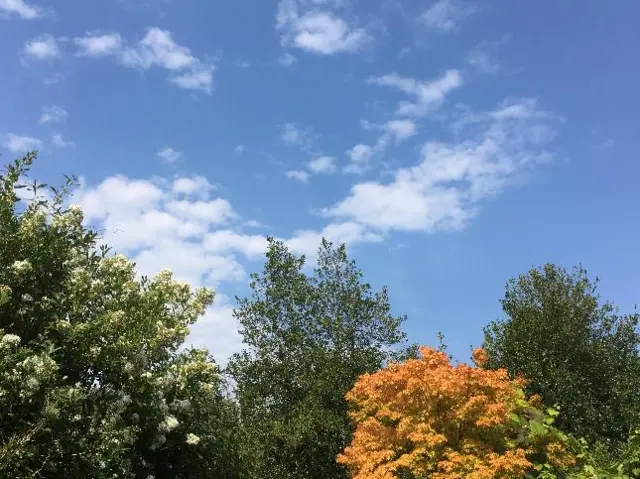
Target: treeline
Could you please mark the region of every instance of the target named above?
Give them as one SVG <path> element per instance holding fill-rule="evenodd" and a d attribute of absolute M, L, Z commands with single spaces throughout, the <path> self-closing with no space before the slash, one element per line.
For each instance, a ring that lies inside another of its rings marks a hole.
<path fill-rule="evenodd" d="M 401 327 L 405 318 L 392 315 L 387 290 L 373 291 L 343 246 L 322 241 L 313 272 L 281 242 L 270 238 L 263 271 L 252 275 L 250 297 L 237 299 L 236 315 L 246 347 L 222 370 L 207 352 L 183 347 L 190 328 L 214 300 L 214 292 L 174 281 L 170 272 L 138 280 L 134 264 L 99 244 L 99 234 L 83 225 L 82 210 L 67 206 L 66 196 L 74 181 L 51 191 L 51 199 L 21 200 L 32 195 L 23 181 L 36 154 L 30 154 L 7 166 L 0 176 L 0 477 L 293 479 L 364 478 L 432 479 L 523 477 L 640 477 L 640 370 L 638 314 L 622 314 L 598 296 L 597 285 L 581 267 L 568 271 L 553 264 L 534 269 L 507 283 L 502 305 L 504 316 L 485 327 L 484 345 L 473 352 L 473 365 L 455 363 L 442 343 L 433 349 L 409 344 Z"/>

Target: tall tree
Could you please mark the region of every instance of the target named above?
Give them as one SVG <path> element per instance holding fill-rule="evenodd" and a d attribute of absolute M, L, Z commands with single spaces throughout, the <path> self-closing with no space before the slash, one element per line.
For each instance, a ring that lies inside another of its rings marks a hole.
<path fill-rule="evenodd" d="M 234 314 L 241 324 L 241 332 L 249 349 L 231 359 L 228 369 L 236 383 L 242 423 L 245 431 L 245 462 L 253 467 L 252 478 L 346 478 L 346 470 L 336 462 L 337 455 L 350 441 L 352 430 L 347 414 L 345 395 L 361 374 L 375 371 L 400 352 L 399 347 L 405 339 L 399 327 L 405 318 L 391 315 L 387 289 L 373 293 L 369 284 L 362 282 L 362 273 L 348 257 L 345 244 L 336 248 L 326 240 L 321 241 L 315 274 L 309 276 L 304 272 L 305 258 L 293 256 L 282 242 L 269 238 L 267 260 L 262 274 L 253 274 L 251 283 L 252 297 L 239 300 Z"/>
<path fill-rule="evenodd" d="M 564 430 L 594 441 L 624 441 L 637 423 L 640 403 L 640 371 L 638 314 L 619 315 L 611 302 L 601 302 L 597 291 L 598 281 L 590 281 L 585 270 L 580 267 L 574 269 L 571 273 L 560 267 L 548 264 L 509 281 L 501 303 L 506 317 L 492 322 L 485 329 L 484 347 L 488 354 L 488 368 L 507 368 L 511 375 L 521 374 L 530 380 L 527 392 L 540 394 L 548 406 L 558 405 L 560 409 L 558 424 Z"/>
<path fill-rule="evenodd" d="M 45 187 L 34 182 L 30 194 L 22 181 L 35 157 L 32 153 L 0 173 L 0 477 L 132 478 L 137 477 L 176 478 L 238 478 L 234 435 L 236 416 L 233 404 L 222 394 L 220 371 L 205 350 L 181 350 L 189 328 L 213 300 L 213 292 L 206 289 L 192 290 L 188 285 L 174 281 L 167 270 L 152 279 L 137 279 L 134 264 L 121 255 L 110 255 L 107 248 L 99 248 L 97 233 L 84 227 L 82 211 L 77 207 L 65 207 L 64 189 L 52 189 L 52 201 L 36 193 Z"/>

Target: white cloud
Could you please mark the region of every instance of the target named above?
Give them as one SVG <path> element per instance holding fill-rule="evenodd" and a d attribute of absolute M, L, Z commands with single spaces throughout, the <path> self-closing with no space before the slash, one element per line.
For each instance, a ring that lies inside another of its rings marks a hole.
<path fill-rule="evenodd" d="M 179 160 L 183 156 L 182 152 L 177 151 L 170 147 L 164 147 L 156 153 L 161 159 L 165 163 L 173 163 Z"/>
<path fill-rule="evenodd" d="M 310 175 L 308 172 L 300 170 L 290 170 L 283 173 L 290 179 L 295 180 L 303 183 L 307 183 L 310 177 Z"/>
<path fill-rule="evenodd" d="M 288 123 L 284 125 L 283 124 L 281 138 L 285 143 L 292 145 L 300 145 L 305 142 L 306 133 L 302 130 L 294 123 Z"/>
<path fill-rule="evenodd" d="M 122 41 L 121 36 L 117 33 L 106 33 L 102 34 L 97 32 L 90 32 L 84 37 L 78 37 L 74 39 L 74 42 L 78 48 L 76 55 L 79 56 L 92 56 L 96 57 L 101 56 L 107 56 L 115 54 L 122 48 Z"/>
<path fill-rule="evenodd" d="M 67 120 L 68 114 L 66 110 L 60 107 L 56 106 L 49 107 L 43 107 L 41 115 L 39 121 L 41 124 L 53 122 L 63 122 Z"/>
<path fill-rule="evenodd" d="M 180 217 L 199 222 L 208 224 L 213 224 L 224 223 L 237 217 L 237 215 L 229 202 L 226 199 L 219 198 L 207 201 L 195 201 L 187 200 L 171 201 L 166 203 L 165 207 L 168 212 Z"/>
<path fill-rule="evenodd" d="M 213 356 L 217 363 L 224 367 L 231 356 L 242 349 L 242 337 L 239 332 L 240 328 L 240 324 L 233 316 L 233 307 L 223 295 L 216 294 L 215 303 L 195 325 L 191 329 L 191 334 L 187 341 L 195 347 L 202 348 L 208 348 Z"/>
<path fill-rule="evenodd" d="M 201 176 L 194 176 L 190 177 L 183 177 L 175 179 L 172 184 L 172 190 L 174 194 L 187 196 L 206 197 L 211 191 L 215 189 L 215 186 L 211 185 L 207 179 Z"/>
<path fill-rule="evenodd" d="M 50 60 L 59 57 L 61 53 L 56 39 L 49 34 L 45 34 L 31 40 L 24 45 L 24 53 L 30 57 L 39 60 Z"/>
<path fill-rule="evenodd" d="M 345 173 L 363 174 L 368 168 L 369 164 L 368 164 L 373 154 L 373 150 L 369 145 L 363 144 L 358 144 L 346 152 L 346 153 L 351 163 L 344 168 Z"/>
<path fill-rule="evenodd" d="M 327 216 L 357 223 L 382 230 L 424 231 L 430 232 L 464 227 L 477 212 L 481 200 L 499 193 L 515 178 L 542 162 L 549 160 L 549 156 L 539 145 L 550 140 L 550 124 L 560 119 L 538 108 L 534 99 L 506 100 L 494 111 L 477 115 L 464 125 L 465 130 L 474 127 L 470 138 L 454 143 L 428 142 L 423 145 L 421 162 L 414 167 L 398 169 L 392 183 L 368 182 L 358 184 L 353 187 L 349 196 L 323 212 Z"/>
<path fill-rule="evenodd" d="M 463 84 L 462 76 L 458 70 L 448 70 L 439 78 L 435 80 L 422 82 L 414 79 L 402 77 L 395 73 L 371 79 L 368 81 L 372 84 L 394 88 L 416 98 L 414 102 L 401 102 L 398 106 L 396 113 L 399 116 L 421 117 L 436 110 L 443 104 L 447 94 L 459 87 Z"/>
<path fill-rule="evenodd" d="M 372 154 L 372 150 L 370 146 L 363 144 L 359 144 L 350 149 L 347 153 L 351 161 L 357 163 L 366 163 L 370 158 Z"/>
<path fill-rule="evenodd" d="M 199 62 L 191 53 L 189 48 L 177 44 L 173 39 L 171 33 L 156 27 L 149 29 L 144 38 L 133 48 L 128 48 L 123 51 L 121 60 L 125 65 L 146 70 L 154 66 L 158 66 L 173 71 L 178 71 L 190 67 Z"/>
<path fill-rule="evenodd" d="M 4 147 L 13 153 L 26 153 L 26 152 L 39 149 L 42 145 L 42 141 L 36 138 L 8 133 L 10 134 L 5 135 L 4 141 L 3 143 Z"/>
<path fill-rule="evenodd" d="M 316 136 L 310 127 L 302 127 L 292 121 L 282 126 L 281 139 L 284 143 L 290 146 L 297 146 L 303 151 L 309 154 L 312 154 L 314 140 Z"/>
<path fill-rule="evenodd" d="M 126 46 L 119 34 L 115 33 L 102 34 L 95 32 L 88 32 L 86 36 L 75 38 L 74 42 L 78 48 L 76 55 L 83 56 L 113 56 L 124 66 L 143 70 L 147 70 L 156 67 L 166 69 L 169 73 L 168 81 L 181 88 L 211 93 L 213 82 L 213 74 L 215 67 L 212 63 L 203 61 L 192 54 L 190 49 L 175 42 L 171 32 L 155 27 L 150 27 L 147 31 L 145 36 L 133 46 Z"/>
<path fill-rule="evenodd" d="M 213 81 L 213 74 L 215 67 L 212 65 L 200 65 L 192 68 L 183 74 L 175 76 L 169 78 L 169 81 L 184 89 L 199 90 L 209 93 L 211 92 Z"/>
<path fill-rule="evenodd" d="M 9 13 L 14 13 L 18 15 L 23 19 L 30 20 L 38 18 L 42 16 L 42 11 L 39 7 L 31 5 L 23 0 L 0 0 L 0 10 Z"/>
<path fill-rule="evenodd" d="M 296 254 L 305 254 L 311 266 L 316 260 L 318 248 L 323 237 L 335 244 L 345 243 L 352 246 L 362 243 L 374 243 L 383 241 L 384 238 L 382 234 L 373 231 L 365 225 L 354 222 L 346 221 L 347 222 L 331 223 L 320 230 L 300 230 L 295 232 L 292 238 L 284 241 L 287 247 Z"/>
<path fill-rule="evenodd" d="M 62 148 L 75 147 L 75 143 L 72 141 L 68 141 L 63 138 L 62 135 L 58 134 L 53 134 L 52 137 L 51 142 L 54 147 L 58 148 Z"/>
<path fill-rule="evenodd" d="M 494 58 L 497 52 L 498 47 L 508 41 L 510 37 L 506 36 L 500 40 L 495 42 L 483 42 L 473 47 L 467 56 L 467 61 L 478 73 L 493 74 L 498 73 L 503 70 L 503 66 Z"/>
<path fill-rule="evenodd" d="M 297 60 L 296 57 L 291 54 L 287 52 L 284 52 L 279 58 L 278 56 L 278 61 L 282 66 L 289 67 L 296 63 Z"/>
<path fill-rule="evenodd" d="M 403 119 L 389 121 L 385 124 L 380 125 L 364 120 L 361 121 L 362 128 L 368 131 L 381 131 L 373 147 L 365 144 L 359 144 L 346 152 L 351 162 L 342 170 L 346 173 L 362 174 L 369 170 L 372 157 L 382 155 L 387 148 L 392 142 L 399 143 L 409 138 L 415 134 L 417 130 L 416 124 L 412 120 Z"/>
<path fill-rule="evenodd" d="M 416 126 L 413 121 L 404 119 L 405 120 L 395 120 L 389 121 L 386 125 L 386 130 L 394 136 L 395 140 L 399 142 L 409 138 L 416 133 Z"/>
<path fill-rule="evenodd" d="M 332 55 L 338 53 L 356 53 L 372 41 L 372 37 L 365 29 L 351 25 L 331 11 L 319 10 L 319 7 L 327 8 L 331 2 L 312 0 L 281 0 L 276 18 L 277 22 L 277 28 L 282 34 L 281 41 L 284 46 L 295 48 L 321 55 Z"/>
<path fill-rule="evenodd" d="M 429 29 L 441 33 L 449 33 L 457 30 L 462 19 L 475 12 L 476 8 L 471 5 L 458 0 L 438 0 L 431 5 L 428 9 L 423 12 L 420 18 L 421 22 Z"/>
<path fill-rule="evenodd" d="M 237 145 L 234 150 L 236 153 L 241 154 L 245 152 L 246 152 L 247 149 L 245 145 L 239 144 L 241 145 Z"/>
<path fill-rule="evenodd" d="M 308 168 L 315 173 L 331 173 L 335 171 L 335 158 L 328 156 L 323 156 L 313 160 L 308 163 Z"/>
<path fill-rule="evenodd" d="M 219 254 L 227 254 L 233 252 L 239 252 L 249 259 L 256 259 L 264 255 L 267 245 L 267 241 L 265 237 L 261 235 L 249 235 L 240 233 L 230 230 L 220 230 L 209 233 L 204 239 L 204 247 L 207 251 Z"/>

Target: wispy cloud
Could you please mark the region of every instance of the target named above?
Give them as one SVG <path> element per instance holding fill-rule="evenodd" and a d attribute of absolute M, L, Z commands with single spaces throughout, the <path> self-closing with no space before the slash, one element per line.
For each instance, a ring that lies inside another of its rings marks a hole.
<path fill-rule="evenodd" d="M 308 172 L 301 170 L 291 170 L 284 172 L 284 174 L 287 178 L 303 183 L 307 183 L 308 182 L 310 178 L 310 174 Z"/>
<path fill-rule="evenodd" d="M 70 148 L 75 147 L 75 143 L 72 141 L 65 140 L 60 134 L 55 134 L 53 135 L 52 136 L 51 143 L 53 147 L 60 148 Z"/>
<path fill-rule="evenodd" d="M 464 227 L 478 211 L 482 200 L 500 193 L 514 179 L 550 158 L 543 146 L 553 138 L 547 133 L 562 119 L 539 108 L 535 100 L 530 99 L 507 100 L 490 112 L 475 114 L 464 126 L 465 137 L 456 143 L 430 141 L 424 144 L 420 163 L 415 166 L 397 170 L 392 183 L 370 182 L 359 183 L 353 187 L 349 196 L 324 212 L 325 216 L 351 221 L 383 231 L 393 230 L 430 232 Z"/>
<path fill-rule="evenodd" d="M 106 33 L 102 34 L 98 32 L 90 32 L 84 37 L 78 37 L 73 40 L 78 49 L 75 54 L 78 56 L 90 56 L 94 57 L 114 55 L 120 51 L 122 47 L 122 41 L 121 36 L 117 33 Z"/>
<path fill-rule="evenodd" d="M 43 84 L 46 86 L 50 86 L 61 82 L 65 79 L 64 75 L 58 72 L 48 77 L 43 80 Z"/>
<path fill-rule="evenodd" d="M 417 131 L 416 123 L 412 120 L 406 119 L 399 119 L 395 120 L 391 120 L 384 124 L 377 124 L 364 120 L 361 123 L 364 130 L 371 131 L 376 131 L 380 132 L 373 146 L 363 144 L 359 144 L 346 152 L 351 162 L 343 168 L 344 173 L 363 174 L 370 169 L 371 159 L 375 156 L 381 156 L 390 145 L 400 143 L 415 135 Z"/>
<path fill-rule="evenodd" d="M 165 163 L 174 163 L 177 161 L 183 156 L 182 152 L 176 150 L 170 147 L 164 147 L 159 150 L 157 154 L 161 159 Z"/>
<path fill-rule="evenodd" d="M 285 123 L 281 128 L 281 132 L 280 139 L 287 145 L 292 146 L 296 146 L 306 153 L 311 154 L 313 153 L 313 145 L 316 135 L 311 127 L 301 126 L 294 122 Z"/>
<path fill-rule="evenodd" d="M 67 120 L 68 114 L 66 110 L 60 107 L 56 106 L 49 107 L 43 107 L 41 115 L 39 121 L 40 124 L 55 122 L 63 122 Z"/>
<path fill-rule="evenodd" d="M 166 69 L 169 73 L 168 80 L 181 88 L 211 93 L 213 84 L 213 74 L 216 68 L 212 63 L 204 61 L 194 56 L 189 48 L 175 42 L 171 32 L 155 27 L 148 29 L 146 35 L 139 42 L 132 46 L 127 46 L 118 33 L 110 33 L 88 32 L 86 36 L 75 38 L 74 42 L 77 47 L 76 55 L 95 57 L 113 56 L 124 66 L 141 70 L 146 70 L 156 67 Z"/>
<path fill-rule="evenodd" d="M 472 5 L 459 0 L 438 0 L 425 10 L 420 17 L 420 20 L 424 26 L 430 30 L 440 33 L 449 33 L 458 30 L 460 23 L 463 19 L 476 11 L 476 7 Z"/>
<path fill-rule="evenodd" d="M 246 152 L 247 148 L 245 145 L 242 144 L 235 146 L 234 150 L 236 153 L 241 154 L 245 152 Z"/>
<path fill-rule="evenodd" d="M 307 166 L 312 172 L 317 173 L 323 173 L 327 174 L 332 173 L 336 170 L 335 162 L 335 158 L 330 156 L 321 156 L 309 162 Z"/>
<path fill-rule="evenodd" d="M 276 17 L 278 31 L 282 34 L 281 41 L 284 46 L 294 48 L 321 55 L 331 55 L 339 53 L 355 53 L 361 50 L 372 41 L 371 35 L 363 28 L 350 24 L 327 7 L 336 2 L 312 0 L 280 0 Z"/>
<path fill-rule="evenodd" d="M 288 52 L 284 52 L 281 56 L 278 57 L 278 61 L 282 66 L 289 67 L 293 66 L 296 62 L 297 60 L 295 56 Z"/>
<path fill-rule="evenodd" d="M 4 136 L 3 146 L 11 152 L 14 153 L 24 153 L 41 148 L 43 142 L 37 138 L 9 133 Z"/>
<path fill-rule="evenodd" d="M 430 81 L 421 81 L 410 78 L 402 77 L 395 73 L 378 77 L 370 78 L 369 83 L 380 86 L 384 86 L 396 89 L 409 95 L 415 97 L 415 101 L 411 102 L 404 101 L 399 104 L 395 114 L 401 116 L 420 117 L 437 110 L 443 103 L 447 94 L 463 85 L 463 80 L 462 76 L 458 70 L 447 70 L 440 78 Z"/>
<path fill-rule="evenodd" d="M 495 74 L 501 72 L 504 68 L 502 64 L 496 59 L 498 48 L 509 41 L 509 36 L 507 34 L 498 41 L 483 41 L 471 49 L 467 56 L 467 61 L 477 72 L 485 74 Z"/>
<path fill-rule="evenodd" d="M 610 138 L 596 145 L 597 150 L 598 149 L 609 149 L 615 146 L 615 141 L 611 138 Z"/>
<path fill-rule="evenodd" d="M 61 54 L 57 40 L 51 34 L 44 34 L 31 40 L 26 43 L 23 50 L 25 55 L 30 58 L 38 60 L 51 60 L 60 56 Z"/>
<path fill-rule="evenodd" d="M 4 12 L 8 14 L 15 14 L 22 18 L 22 19 L 29 20 L 37 19 L 43 15 L 43 10 L 39 7 L 30 4 L 22 0 L 0 0 L 0 13 Z"/>

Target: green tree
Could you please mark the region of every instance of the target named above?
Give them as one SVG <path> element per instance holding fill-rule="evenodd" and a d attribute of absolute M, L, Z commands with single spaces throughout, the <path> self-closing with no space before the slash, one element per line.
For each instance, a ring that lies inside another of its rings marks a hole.
<path fill-rule="evenodd" d="M 405 335 L 399 330 L 404 317 L 395 317 L 391 314 L 387 289 L 373 293 L 369 284 L 362 282 L 362 274 L 353 261 L 348 259 L 345 245 L 335 247 L 324 239 L 321 244 L 315 274 L 308 276 L 304 271 L 305 258 L 292 255 L 283 243 L 270 238 L 267 259 L 263 273 L 252 275 L 251 298 L 238 299 L 239 304 L 234 314 L 241 324 L 241 332 L 249 349 L 232 357 L 228 369 L 236 383 L 245 440 L 244 448 L 244 462 L 252 466 L 251 478 L 347 478 L 345 469 L 336 463 L 337 454 L 351 441 L 352 427 L 348 418 L 345 395 L 353 386 L 360 375 L 378 370 L 385 362 L 399 354 Z"/>
<path fill-rule="evenodd" d="M 611 303 L 601 301 L 597 292 L 598 281 L 591 282 L 585 270 L 579 267 L 570 272 L 560 267 L 549 264 L 508 281 L 501 304 L 506 318 L 491 322 L 485 329 L 484 347 L 488 354 L 487 366 L 491 368 L 506 368 L 512 376 L 519 374 L 530 380 L 527 392 L 541 395 L 546 406 L 558 405 L 561 413 L 557 423 L 560 428 L 577 436 L 612 444 L 627 439 L 638 419 L 640 399 L 640 372 L 638 314 L 620 315 Z"/>
<path fill-rule="evenodd" d="M 9 166 L 0 175 L 0 477 L 93 477 L 237 478 L 234 430 L 237 416 L 233 404 L 222 393 L 221 372 L 205 350 L 181 349 L 190 327 L 213 301 L 213 292 L 206 289 L 192 290 L 187 284 L 175 282 L 166 270 L 153 279 L 136 279 L 135 266 L 122 255 L 111 255 L 106 247 L 98 248 L 98 234 L 84 227 L 82 211 L 77 207 L 66 207 L 64 198 L 73 181 L 69 180 L 64 188 L 40 195 L 47 187 L 34 183 L 27 189 L 23 181 L 35 156 L 35 152 Z"/>

